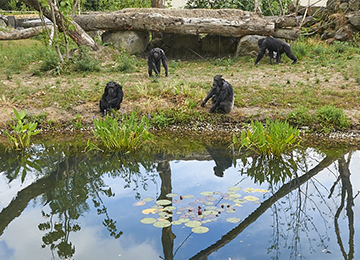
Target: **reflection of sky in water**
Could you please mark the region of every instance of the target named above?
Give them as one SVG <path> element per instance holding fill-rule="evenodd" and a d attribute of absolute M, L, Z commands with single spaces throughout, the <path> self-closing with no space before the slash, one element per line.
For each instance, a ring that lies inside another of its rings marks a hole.
<path fill-rule="evenodd" d="M 160 195 L 161 178 L 156 176 L 156 183 L 148 181 L 147 191 L 143 190 L 141 186 L 134 192 L 133 186 L 124 190 L 124 181 L 119 178 L 104 177 L 105 182 L 116 195 L 110 198 L 102 196 L 105 205 L 108 209 L 109 216 L 117 222 L 118 231 L 123 231 L 123 235 L 117 240 L 109 236 L 108 230 L 101 224 L 105 215 L 97 215 L 90 201 L 91 208 L 90 212 L 84 213 L 77 221 L 81 227 L 81 232 L 70 232 L 70 240 L 76 247 L 74 259 L 160 259 L 159 256 L 163 256 L 163 250 L 161 242 L 162 229 L 139 223 L 142 217 L 154 217 L 140 212 L 155 203 L 150 201 L 146 205 L 134 207 L 136 191 L 140 193 L 141 198 L 148 197 L 155 198 Z M 335 191 L 331 199 L 326 199 L 338 173 L 337 162 L 316 176 L 300 188 L 303 196 L 305 192 L 309 195 L 302 198 L 301 204 L 305 206 L 306 219 L 303 214 L 299 224 L 302 228 L 307 227 L 309 236 L 300 231 L 300 240 L 299 251 L 307 259 L 318 259 L 322 257 L 329 259 L 343 259 L 337 243 L 334 228 L 333 219 L 336 209 L 333 205 L 339 205 L 340 185 L 336 186 Z M 228 187 L 232 186 L 242 180 L 240 184 L 243 189 L 238 192 L 241 196 L 252 195 L 259 197 L 262 202 L 272 194 L 251 193 L 246 195 L 244 188 L 255 187 L 251 179 L 240 175 L 238 168 L 231 167 L 226 170 L 222 178 L 215 176 L 213 168 L 216 164 L 212 161 L 171 161 L 172 191 L 180 195 L 193 194 L 195 198 L 185 200 L 181 203 L 193 201 L 199 196 L 201 191 L 217 191 L 226 192 Z M 48 247 L 44 249 L 41 248 L 43 232 L 38 230 L 38 224 L 44 222 L 38 207 L 31 201 L 21 216 L 13 220 L 5 230 L 0 241 L 0 259 L 16 260 L 21 259 L 33 260 L 44 259 L 52 259 L 51 252 Z M 270 208 L 226 246 L 211 254 L 208 259 L 230 259 L 234 260 L 247 259 L 270 259 L 275 254 L 272 250 L 268 255 L 268 249 L 273 243 L 274 208 Z M 210 230 L 205 234 L 192 234 L 178 251 L 174 259 L 188 259 L 217 241 L 229 231 L 238 225 L 227 223 L 225 218 L 236 216 L 243 220 L 260 205 L 248 201 L 243 207 L 236 207 L 236 214 L 227 214 L 223 213 L 217 222 L 205 224 Z M 279 217 L 280 228 L 285 236 L 289 239 L 285 242 L 280 238 L 280 254 L 278 259 L 288 259 L 292 250 L 286 247 L 294 244 L 294 231 L 286 225 L 295 219 L 289 213 L 296 213 L 299 189 L 296 189 L 289 195 L 280 199 L 277 203 L 277 213 Z M 0 175 L 0 208 L 6 207 L 16 195 L 18 189 L 23 189 L 35 180 L 29 178 L 21 185 L 18 179 L 7 185 L 4 176 Z M 360 189 L 360 152 L 355 152 L 351 159 L 350 170 L 354 197 Z M 175 252 L 190 233 L 190 228 L 181 225 L 171 227 L 176 237 L 173 251 Z M 348 252 L 348 222 L 344 209 L 340 216 L 339 223 L 345 251 Z M 355 247 L 360 240 L 356 219 L 360 213 L 356 197 L 354 210 L 355 218 Z M 331 254 L 322 253 L 323 248 L 314 229 L 318 230 L 319 234 L 323 235 L 327 233 L 324 243 Z M 312 200 L 325 202 L 317 204 L 318 209 L 313 210 Z M 312 183 L 315 183 L 323 196 L 322 199 Z M 309 169 L 316 165 L 322 158 L 317 158 Z M 261 188 L 268 189 L 268 184 L 263 184 Z M 49 213 L 49 208 L 45 205 L 44 210 Z M 355 249 L 355 260 L 359 255 Z M 318 210 L 323 213 L 320 218 Z M 173 206 L 180 207 L 180 203 Z M 54 259 L 58 259 L 56 252 Z"/>

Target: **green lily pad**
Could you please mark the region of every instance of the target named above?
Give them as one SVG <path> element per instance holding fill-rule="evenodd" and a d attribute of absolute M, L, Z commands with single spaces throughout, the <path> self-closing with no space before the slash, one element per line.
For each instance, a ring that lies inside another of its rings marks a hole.
<path fill-rule="evenodd" d="M 167 227 L 171 225 L 170 221 L 166 220 L 160 220 L 155 222 L 154 221 L 153 226 L 161 228 Z"/>
<path fill-rule="evenodd" d="M 172 214 L 169 214 L 165 212 L 158 212 L 159 217 L 165 219 L 167 219 L 173 216 Z"/>
<path fill-rule="evenodd" d="M 184 200 L 185 199 L 189 199 L 195 197 L 192 195 L 183 195 Z"/>
<path fill-rule="evenodd" d="M 243 198 L 249 201 L 256 201 L 260 199 L 254 196 L 246 196 Z"/>
<path fill-rule="evenodd" d="M 227 189 L 230 191 L 240 191 L 241 189 L 241 187 L 237 187 L 234 186 L 230 187 Z"/>
<path fill-rule="evenodd" d="M 175 193 L 170 193 L 165 195 L 167 196 L 165 197 L 172 198 L 176 197 L 179 195 Z"/>
<path fill-rule="evenodd" d="M 163 199 L 164 200 L 160 200 L 156 201 L 157 206 L 158 205 L 165 206 L 171 204 L 171 201 Z"/>
<path fill-rule="evenodd" d="M 241 219 L 236 217 L 234 217 L 226 219 L 227 222 L 232 223 L 238 223 L 242 220 Z"/>
<path fill-rule="evenodd" d="M 230 214 L 235 213 L 235 209 L 231 208 L 233 209 L 227 209 L 225 212 Z"/>
<path fill-rule="evenodd" d="M 212 210 L 207 210 L 202 213 L 204 216 L 207 216 L 211 214 L 216 215 L 218 214 L 218 211 Z"/>
<path fill-rule="evenodd" d="M 204 209 L 207 210 L 217 210 L 217 207 L 215 206 L 208 206 Z"/>
<path fill-rule="evenodd" d="M 185 223 L 185 226 L 190 227 L 196 227 L 201 225 L 201 222 L 199 221 L 189 221 Z"/>
<path fill-rule="evenodd" d="M 174 220 L 176 221 L 172 221 L 171 224 L 174 225 L 179 225 L 183 223 L 181 220 Z"/>
<path fill-rule="evenodd" d="M 251 192 L 255 192 L 256 190 L 253 188 L 246 188 L 244 191 L 247 193 Z"/>
<path fill-rule="evenodd" d="M 214 204 L 214 202 L 208 201 L 203 203 L 205 204 L 203 205 L 209 206 Z"/>
<path fill-rule="evenodd" d="M 166 211 L 172 211 L 176 210 L 176 207 L 172 206 L 168 206 L 163 209 Z"/>
<path fill-rule="evenodd" d="M 204 196 L 210 196 L 214 194 L 214 192 L 210 191 L 206 191 L 199 193 Z"/>
<path fill-rule="evenodd" d="M 247 202 L 247 200 L 243 199 L 235 199 L 233 202 L 235 203 L 242 204 Z"/>
<path fill-rule="evenodd" d="M 156 219 L 154 218 L 144 218 L 139 222 L 146 224 L 152 224 L 156 222 Z"/>
<path fill-rule="evenodd" d="M 201 234 L 205 233 L 209 231 L 209 228 L 204 226 L 198 226 L 193 228 L 192 227 L 192 232 L 194 233 Z"/>
<path fill-rule="evenodd" d="M 147 202 L 153 201 L 155 199 L 151 197 L 145 197 L 147 198 L 143 198 L 142 201 Z"/>

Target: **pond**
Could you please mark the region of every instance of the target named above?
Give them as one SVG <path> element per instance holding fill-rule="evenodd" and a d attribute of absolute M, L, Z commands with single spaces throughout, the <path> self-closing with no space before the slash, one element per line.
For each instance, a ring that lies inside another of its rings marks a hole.
<path fill-rule="evenodd" d="M 360 215 L 359 199 L 360 183 L 360 150 L 343 146 L 326 148 L 302 147 L 280 160 L 269 160 L 244 151 L 232 153 L 225 144 L 192 148 L 190 152 L 153 152 L 148 154 L 134 155 L 116 153 L 84 152 L 84 147 L 72 143 L 52 144 L 38 143 L 27 152 L 19 154 L 0 148 L 0 259 L 14 260 L 49 259 L 192 259 L 318 259 L 360 259 L 360 255 L 354 246 L 360 241 L 360 224 L 354 220 Z"/>

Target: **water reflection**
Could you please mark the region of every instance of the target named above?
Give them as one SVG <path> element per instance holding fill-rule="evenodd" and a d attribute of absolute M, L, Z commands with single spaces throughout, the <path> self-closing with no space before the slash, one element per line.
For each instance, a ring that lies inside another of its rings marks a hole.
<path fill-rule="evenodd" d="M 226 223 L 224 213 L 219 214 L 217 222 L 210 224 L 210 232 L 203 234 L 193 234 L 190 230 L 171 225 L 162 229 L 158 236 L 160 243 L 154 246 L 161 259 L 224 259 L 240 257 L 255 259 L 262 259 L 270 257 L 274 259 L 313 259 L 325 254 L 328 259 L 355 259 L 355 200 L 359 192 L 354 195 L 350 169 L 355 154 L 355 166 L 359 167 L 359 152 L 348 149 L 339 149 L 334 153 L 312 149 L 300 149 L 279 159 L 270 161 L 265 158 L 248 153 L 234 154 L 229 153 L 228 146 L 218 147 L 204 146 L 205 149 L 188 156 L 159 154 L 131 156 L 118 153 L 105 154 L 85 153 L 83 147 L 60 145 L 37 145 L 25 153 L 13 153 L 5 152 L 0 154 L 0 167 L 3 178 L 0 183 L 1 190 L 10 189 L 8 185 L 18 180 L 16 195 L 0 204 L 0 247 L 9 240 L 10 234 L 5 231 L 8 226 L 17 225 L 15 219 L 23 219 L 31 201 L 37 206 L 33 210 L 42 218 L 36 226 L 43 236 L 37 244 L 52 251 L 52 259 L 77 258 L 77 247 L 81 233 L 91 225 L 96 226 L 102 225 L 109 238 L 120 241 L 123 245 L 131 234 L 134 241 L 153 241 L 158 229 L 140 223 L 141 211 L 131 205 L 151 193 L 156 200 L 169 199 L 166 195 L 173 192 L 198 195 L 201 191 L 222 189 L 221 201 L 227 199 L 227 188 L 236 184 L 267 188 L 269 192 L 263 195 L 258 204 L 240 205 L 228 200 L 238 210 L 234 214 L 242 219 L 238 224 Z M 257 246 L 250 250 L 238 244 L 238 240 L 251 242 Z M 11 255 L 0 253 L 0 259 L 21 259 Z M 90 259 L 96 248 L 89 248 L 86 256 Z M 174 214 L 168 220 L 174 220 L 179 217 Z M 344 225 L 343 215 L 347 216 L 347 225 Z M 41 253 L 41 258 L 47 258 L 47 253 Z M 135 254 L 131 254 L 127 259 L 135 259 Z M 123 183 L 121 187 L 115 184 L 119 180 Z M 215 173 L 209 176 L 209 169 Z M 39 255 L 28 257 L 38 259 Z M 122 203 L 114 204 L 114 199 Z M 265 234 L 259 236 L 259 230 Z M 324 171 L 327 175 L 319 176 Z M 244 188 L 241 195 L 246 195 Z M 171 198 L 173 206 L 177 206 Z M 303 250 L 305 246 L 310 250 Z M 266 225 L 259 224 L 265 221 Z M 360 189 L 359 184 L 355 189 Z"/>

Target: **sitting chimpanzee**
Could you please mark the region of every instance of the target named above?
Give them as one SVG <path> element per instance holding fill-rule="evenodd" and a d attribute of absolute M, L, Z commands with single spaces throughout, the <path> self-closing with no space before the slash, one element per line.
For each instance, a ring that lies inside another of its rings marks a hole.
<path fill-rule="evenodd" d="M 284 52 L 289 58 L 293 60 L 293 61 L 292 65 L 296 63 L 298 59 L 292 54 L 290 44 L 287 43 L 279 39 L 268 36 L 270 37 L 260 39 L 258 40 L 258 44 L 261 51 L 260 51 L 255 62 L 255 65 L 259 64 L 258 63 L 263 57 L 265 55 L 266 49 L 268 50 L 270 58 L 270 62 L 272 62 L 272 59 L 275 58 L 275 51 L 276 53 L 276 63 L 280 63 L 281 57 L 281 56 Z"/>
<path fill-rule="evenodd" d="M 231 110 L 233 106 L 234 102 L 234 94 L 232 85 L 230 84 L 222 78 L 222 75 L 216 75 L 214 78 L 213 84 L 212 88 L 207 96 L 201 104 L 202 107 L 204 107 L 207 101 L 212 97 L 212 101 L 213 105 L 210 110 L 210 113 L 216 112 L 225 113 L 229 113 Z"/>
<path fill-rule="evenodd" d="M 106 85 L 104 92 L 100 101 L 100 112 L 102 112 L 102 116 L 106 115 L 106 112 L 111 109 L 115 109 L 118 110 L 123 99 L 123 93 L 122 86 L 114 81 L 109 81 Z"/>
<path fill-rule="evenodd" d="M 150 51 L 148 59 L 148 71 L 149 77 L 152 77 L 152 70 L 154 70 L 155 74 L 159 75 L 160 73 L 161 62 L 165 69 L 165 75 L 168 76 L 168 72 L 167 59 L 163 50 L 159 48 L 154 48 Z"/>

